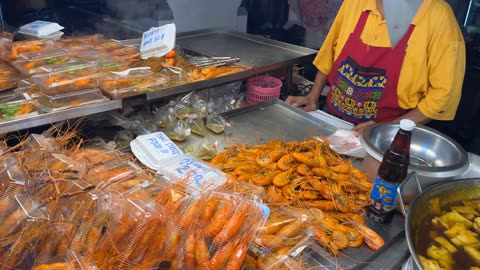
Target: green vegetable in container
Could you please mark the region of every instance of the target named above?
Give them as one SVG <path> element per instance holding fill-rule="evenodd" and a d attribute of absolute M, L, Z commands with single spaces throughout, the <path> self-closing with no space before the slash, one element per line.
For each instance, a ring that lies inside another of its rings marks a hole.
<path fill-rule="evenodd" d="M 21 105 L 20 104 L 10 103 L 2 103 L 4 104 L 0 104 L 0 113 L 3 119 L 6 120 L 10 120 L 15 118 L 15 114 L 21 109 Z"/>

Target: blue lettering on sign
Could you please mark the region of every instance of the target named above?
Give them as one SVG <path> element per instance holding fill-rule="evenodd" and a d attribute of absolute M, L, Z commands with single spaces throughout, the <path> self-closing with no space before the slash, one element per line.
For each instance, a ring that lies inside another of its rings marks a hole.
<path fill-rule="evenodd" d="M 142 46 L 144 47 L 150 45 L 150 44 L 158 42 L 164 39 L 165 35 L 165 34 L 161 29 L 157 28 L 155 28 L 143 34 L 142 41 Z"/>
<path fill-rule="evenodd" d="M 29 25 L 30 28 L 33 29 L 37 29 L 45 25 L 48 25 L 49 23 L 50 22 L 36 21 L 38 22 L 34 22 Z"/>

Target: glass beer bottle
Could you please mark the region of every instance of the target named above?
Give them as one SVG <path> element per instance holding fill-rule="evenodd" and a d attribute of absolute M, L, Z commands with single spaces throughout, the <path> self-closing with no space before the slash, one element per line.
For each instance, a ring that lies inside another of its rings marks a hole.
<path fill-rule="evenodd" d="M 373 188 L 370 195 L 370 204 L 367 209 L 367 216 L 374 221 L 381 223 L 384 223 L 388 221 L 392 215 L 397 203 L 397 188 L 402 181 L 406 178 L 410 159 L 410 147 L 412 131 L 415 127 L 415 123 L 411 120 L 407 119 L 400 120 L 400 127 L 391 144 L 385 153 L 379 167 L 377 175 L 375 179 Z"/>

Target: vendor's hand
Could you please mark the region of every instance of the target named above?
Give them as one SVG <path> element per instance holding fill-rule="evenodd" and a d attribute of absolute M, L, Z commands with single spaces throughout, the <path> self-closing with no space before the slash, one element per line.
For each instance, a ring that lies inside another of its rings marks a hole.
<path fill-rule="evenodd" d="M 290 96 L 286 99 L 286 103 L 299 108 L 306 112 L 316 110 L 317 108 L 317 102 L 315 99 L 311 98 L 307 95 L 308 96 Z"/>
<path fill-rule="evenodd" d="M 360 134 L 362 134 L 363 130 L 368 126 L 375 124 L 375 122 L 373 121 L 369 121 L 367 122 L 361 123 L 355 126 L 352 130 L 358 132 Z"/>

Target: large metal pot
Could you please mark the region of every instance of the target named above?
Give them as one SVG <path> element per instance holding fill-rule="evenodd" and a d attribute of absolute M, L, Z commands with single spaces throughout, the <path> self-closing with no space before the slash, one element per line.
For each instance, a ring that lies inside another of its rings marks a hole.
<path fill-rule="evenodd" d="M 433 214 L 430 207 L 429 200 L 435 197 L 440 197 L 441 207 L 452 203 L 456 203 L 462 200 L 480 199 L 480 178 L 473 179 L 455 180 L 441 183 L 433 186 L 424 191 L 411 203 L 406 215 L 405 229 L 408 246 L 416 267 L 421 270 L 422 268 L 416 252 L 417 243 L 416 240 L 419 239 L 419 234 L 425 234 L 425 231 L 421 231 L 421 227 L 427 218 L 431 218 Z M 401 185 L 399 190 L 400 192 L 402 187 Z"/>

